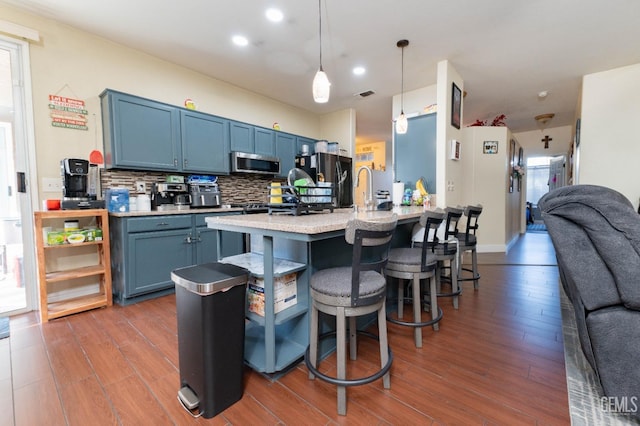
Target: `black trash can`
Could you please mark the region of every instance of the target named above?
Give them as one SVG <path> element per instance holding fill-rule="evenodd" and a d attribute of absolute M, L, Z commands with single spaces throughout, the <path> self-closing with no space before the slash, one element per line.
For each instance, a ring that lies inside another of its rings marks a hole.
<path fill-rule="evenodd" d="M 178 398 L 192 415 L 198 409 L 198 415 L 208 418 L 215 416 L 242 398 L 243 391 L 245 309 L 245 294 L 248 277 L 247 270 L 233 265 L 218 263 L 208 263 L 174 270 L 171 275 L 173 281 L 176 285 L 176 295 L 180 378 L 181 382 Z"/>

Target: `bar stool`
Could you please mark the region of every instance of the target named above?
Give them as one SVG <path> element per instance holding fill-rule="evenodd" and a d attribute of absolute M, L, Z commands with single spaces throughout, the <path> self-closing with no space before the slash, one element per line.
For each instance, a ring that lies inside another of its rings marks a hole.
<path fill-rule="evenodd" d="M 387 277 L 398 278 L 398 306 L 397 319 L 388 314 L 387 321 L 404 326 L 414 327 L 415 347 L 422 348 L 422 327 L 432 325 L 434 330 L 438 330 L 438 323 L 442 317 L 442 310 L 438 307 L 437 300 L 436 270 L 437 264 L 435 253 L 435 246 L 438 240 L 437 229 L 444 220 L 445 214 L 443 210 L 439 208 L 435 210 L 424 212 L 420 218 L 420 224 L 425 230 L 421 247 L 394 248 L 390 251 L 385 273 Z M 430 279 L 430 300 L 429 307 L 431 311 L 432 319 L 428 321 L 422 321 L 421 306 L 422 295 L 421 288 L 421 279 Z M 413 322 L 403 321 L 404 291 L 404 280 L 412 280 Z"/>
<path fill-rule="evenodd" d="M 346 415 L 346 387 L 366 384 L 382 378 L 384 389 L 390 389 L 390 377 L 389 370 L 394 359 L 388 344 L 385 314 L 386 280 L 383 274 L 383 270 L 387 262 L 390 244 L 397 222 L 397 214 L 385 220 L 374 222 L 352 219 L 348 222 L 345 233 L 346 242 L 353 245 L 352 266 L 330 268 L 318 271 L 312 275 L 310 285 L 312 302 L 310 334 L 310 344 L 305 354 L 305 363 L 309 371 L 309 379 L 317 377 L 330 383 L 337 385 L 337 410 L 339 415 Z M 347 317 L 349 321 L 349 345 L 350 359 L 355 360 L 357 356 L 356 333 L 379 340 L 381 364 L 381 370 L 367 377 L 351 379 L 346 378 L 346 335 Z M 318 371 L 318 353 L 319 339 L 336 334 L 337 377 L 328 376 Z M 356 330 L 356 317 L 377 312 L 378 335 Z M 319 311 L 336 317 L 336 331 L 319 335 Z"/>
<path fill-rule="evenodd" d="M 457 238 L 458 234 L 458 223 L 464 212 L 462 208 L 454 207 L 445 207 L 446 219 L 443 237 L 435 247 L 435 256 L 437 260 L 436 275 L 438 291 L 438 297 L 451 297 L 454 309 L 458 309 L 458 298 L 462 290 L 458 281 L 458 247 L 459 243 Z M 442 281 L 450 282 L 451 288 L 450 292 L 442 292 Z M 444 275 L 444 270 L 449 270 L 449 276 Z"/>
<path fill-rule="evenodd" d="M 474 289 L 478 289 L 480 276 L 477 263 L 477 254 L 476 250 L 477 242 L 476 232 L 478 228 L 478 218 L 482 212 L 483 208 L 479 203 L 478 205 L 470 205 L 465 208 L 464 213 L 467 219 L 466 229 L 464 235 L 458 235 L 460 258 L 458 269 L 458 281 L 473 281 L 474 285 Z M 462 267 L 462 261 L 464 253 L 468 251 L 471 252 L 472 258 L 472 269 Z M 470 277 L 463 278 L 463 271 L 472 273 Z"/>

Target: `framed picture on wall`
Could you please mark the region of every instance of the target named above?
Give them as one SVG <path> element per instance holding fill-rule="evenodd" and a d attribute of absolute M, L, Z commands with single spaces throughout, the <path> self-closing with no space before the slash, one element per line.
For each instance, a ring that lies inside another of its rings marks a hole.
<path fill-rule="evenodd" d="M 520 147 L 518 151 L 518 157 L 517 164 L 519 167 L 520 173 L 518 173 L 517 180 L 517 188 L 519 192 L 521 191 L 523 171 L 524 171 L 524 152 L 522 147 Z"/>
<path fill-rule="evenodd" d="M 515 147 L 516 147 L 514 139 L 510 139 L 509 154 L 508 158 L 510 163 L 509 166 L 509 192 L 512 193 L 514 189 L 514 167 L 516 163 L 516 158 Z"/>
<path fill-rule="evenodd" d="M 451 125 L 456 128 L 460 130 L 461 118 L 461 111 L 462 93 L 460 89 L 455 83 L 452 83 L 451 121 Z"/>

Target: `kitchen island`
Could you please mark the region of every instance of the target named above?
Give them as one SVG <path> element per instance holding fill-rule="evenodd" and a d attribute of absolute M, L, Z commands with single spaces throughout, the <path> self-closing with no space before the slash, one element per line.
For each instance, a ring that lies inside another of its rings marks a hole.
<path fill-rule="evenodd" d="M 303 357 L 308 344 L 309 326 L 308 319 L 310 278 L 316 270 L 351 264 L 351 246 L 344 241 L 344 233 L 348 220 L 354 218 L 372 221 L 386 219 L 395 213 L 398 217 L 398 226 L 394 236 L 393 245 L 409 244 L 413 226 L 425 210 L 423 207 L 403 207 L 395 207 L 392 211 L 362 211 L 355 213 L 353 209 L 338 209 L 333 212 L 313 213 L 296 216 L 285 214 L 259 214 L 240 216 L 212 216 L 205 219 L 208 227 L 220 232 L 227 231 L 249 234 L 252 240 L 252 252 L 218 259 L 222 262 L 235 264 L 249 269 L 251 274 L 263 280 L 264 290 L 264 316 L 248 311 L 245 341 L 245 360 L 254 370 L 265 373 L 276 373 L 285 370 Z M 275 286 L 278 278 L 296 272 L 296 304 L 276 313 L 274 303 L 276 299 Z M 324 345 L 321 350 L 324 354 L 332 348 Z M 221 246 L 217 252 L 221 254 Z"/>

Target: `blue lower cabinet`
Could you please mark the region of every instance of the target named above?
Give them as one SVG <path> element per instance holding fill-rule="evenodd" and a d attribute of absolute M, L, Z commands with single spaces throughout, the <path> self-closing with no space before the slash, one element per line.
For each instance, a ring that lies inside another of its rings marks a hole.
<path fill-rule="evenodd" d="M 202 226 L 207 213 L 197 214 L 157 215 L 130 217 L 122 217 L 110 216 L 112 288 L 115 302 L 123 306 L 174 292 L 174 284 L 171 279 L 171 272 L 175 269 L 208 262 L 217 261 L 217 232 Z M 222 239 L 223 252 L 229 251 L 231 255 L 241 253 L 244 249 L 244 239 L 241 234 L 223 233 Z"/>

